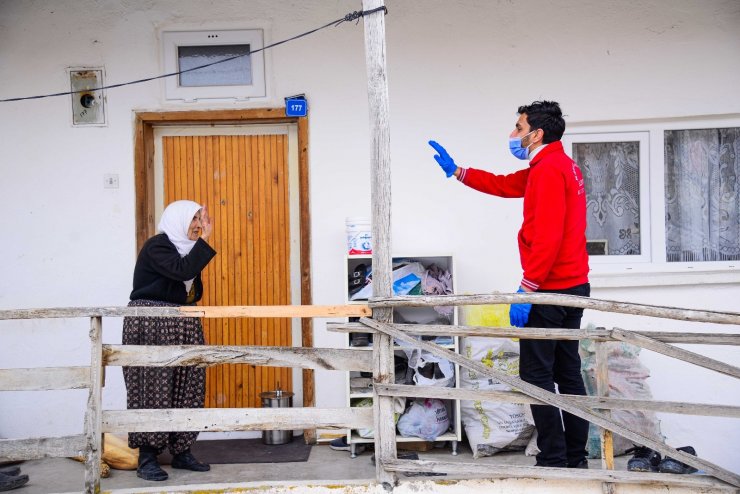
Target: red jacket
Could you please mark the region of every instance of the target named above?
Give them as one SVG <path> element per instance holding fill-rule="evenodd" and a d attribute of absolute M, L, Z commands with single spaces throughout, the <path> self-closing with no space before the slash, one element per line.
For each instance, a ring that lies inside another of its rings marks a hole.
<path fill-rule="evenodd" d="M 562 143 L 557 141 L 547 145 L 537 153 L 530 163 L 530 167 L 508 175 L 496 175 L 482 170 L 462 168 L 458 179 L 466 185 L 481 192 L 507 198 L 524 197 L 523 212 L 523 223 L 518 235 L 518 242 L 523 273 L 522 286 L 534 290 L 564 289 L 588 283 L 588 255 L 586 249 L 586 198 L 582 174 L 578 165 L 564 153 Z"/>

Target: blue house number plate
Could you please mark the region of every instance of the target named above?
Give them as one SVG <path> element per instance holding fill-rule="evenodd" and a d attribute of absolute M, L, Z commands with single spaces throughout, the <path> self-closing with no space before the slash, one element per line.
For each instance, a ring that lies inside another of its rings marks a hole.
<path fill-rule="evenodd" d="M 307 115 L 307 101 L 304 99 L 287 99 L 286 102 L 286 116 L 293 117 L 303 117 Z"/>

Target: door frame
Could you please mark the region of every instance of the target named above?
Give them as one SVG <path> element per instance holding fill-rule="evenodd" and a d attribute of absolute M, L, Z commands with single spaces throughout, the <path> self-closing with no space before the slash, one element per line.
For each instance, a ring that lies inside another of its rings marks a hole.
<path fill-rule="evenodd" d="M 135 188 L 135 228 L 137 253 L 148 238 L 155 234 L 154 147 L 154 126 L 171 125 L 183 126 L 190 125 L 227 124 L 262 124 L 277 123 L 297 125 L 298 148 L 299 209 L 301 305 L 312 305 L 311 278 L 311 240 L 309 198 L 308 141 L 308 117 L 285 117 L 285 108 L 262 108 L 256 109 L 169 111 L 134 111 L 134 166 Z M 315 407 L 315 390 L 314 371 L 310 369 L 302 369 L 303 391 L 303 407 Z M 313 322 L 311 318 L 302 318 L 301 323 L 301 346 L 306 347 L 313 347 Z M 306 442 L 315 442 L 316 438 L 315 430 L 305 430 Z"/>

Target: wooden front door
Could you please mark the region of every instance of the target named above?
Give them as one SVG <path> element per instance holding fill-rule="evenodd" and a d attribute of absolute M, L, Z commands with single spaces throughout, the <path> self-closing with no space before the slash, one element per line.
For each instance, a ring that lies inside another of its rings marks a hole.
<path fill-rule="evenodd" d="M 209 242 L 218 253 L 203 273 L 204 295 L 199 305 L 291 305 L 290 266 L 290 233 L 288 171 L 288 135 L 279 133 L 267 135 L 218 135 L 218 129 L 210 129 L 215 135 L 187 135 L 187 128 L 171 135 L 162 134 L 159 144 L 161 150 L 163 205 L 179 199 L 189 199 L 207 206 L 215 227 Z M 226 364 L 208 368 L 206 386 L 206 408 L 261 407 L 259 393 L 279 388 L 293 390 L 291 368 L 261 367 L 243 364 Z M 243 318 L 239 319 L 203 319 L 205 338 L 208 345 L 291 346 L 291 319 L 257 319 Z"/>

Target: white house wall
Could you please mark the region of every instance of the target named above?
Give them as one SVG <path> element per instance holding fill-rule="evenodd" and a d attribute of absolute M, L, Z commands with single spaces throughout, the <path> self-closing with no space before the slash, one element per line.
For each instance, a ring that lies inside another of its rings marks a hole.
<path fill-rule="evenodd" d="M 510 291 L 518 286 L 520 271 L 515 236 L 521 217 L 521 201 L 487 197 L 443 177 L 426 142 L 432 138 L 444 144 L 459 164 L 508 173 L 522 166 L 507 153 L 507 138 L 516 119 L 516 107 L 541 98 L 559 100 L 570 123 L 637 121 L 740 114 L 740 5 L 736 0 L 568 1 L 389 1 L 386 24 L 393 181 L 393 248 L 396 253 L 454 255 L 458 293 Z M 0 284 L 0 308 L 126 305 L 136 254 L 134 225 L 133 112 L 142 110 L 280 107 L 285 96 L 305 92 L 310 107 L 310 173 L 313 297 L 316 304 L 344 303 L 344 218 L 370 214 L 368 116 L 362 22 L 341 24 L 266 52 L 268 98 L 244 102 L 171 103 L 164 100 L 161 80 L 107 91 L 107 127 L 72 128 L 69 96 L 0 104 L 3 234 L 0 256 L 6 262 Z M 360 1 L 183 1 L 3 0 L 0 7 L 0 99 L 69 90 L 67 67 L 104 67 L 106 83 L 113 84 L 163 73 L 159 33 L 163 30 L 262 28 L 266 44 L 285 39 L 360 9 Z M 0 363 L 5 367 L 84 365 L 89 359 L 86 320 L 0 322 Z M 47 393 L 2 393 L 0 400 L 0 437 L 62 435 L 82 431 L 83 391 Z M 641 356 L 652 372 L 649 383 L 656 399 L 740 405 L 738 381 L 645 352 Z M 599 288 L 607 282 L 594 283 L 593 297 L 716 310 L 738 310 L 739 283 L 668 285 L 658 281 L 648 286 Z M 738 421 L 663 414 L 660 423 L 670 445 L 694 445 L 700 456 L 740 472 Z M 587 312 L 583 324 L 634 329 L 737 331 L 737 327 L 700 326 Z M 317 371 L 316 402 L 321 407 L 344 406 L 343 374 Z M 104 399 L 106 408 L 125 408 L 125 391 L 119 369 L 109 369 Z M 342 346 L 343 336 L 326 332 L 323 319 L 315 322 L 315 346 Z M 697 351 L 737 365 L 739 349 L 692 347 Z M 105 343 L 120 343 L 121 320 L 104 320 Z M 118 174 L 119 189 L 103 188 L 103 174 Z"/>

